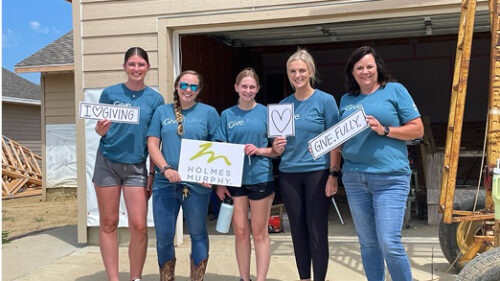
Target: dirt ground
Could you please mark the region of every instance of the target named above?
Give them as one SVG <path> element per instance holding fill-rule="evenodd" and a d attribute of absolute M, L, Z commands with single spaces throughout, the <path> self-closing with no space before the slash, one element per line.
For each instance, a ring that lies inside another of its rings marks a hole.
<path fill-rule="evenodd" d="M 77 199 L 73 196 L 60 197 L 52 201 L 43 202 L 40 195 L 31 197 L 18 198 L 6 200 L 2 200 L 2 231 L 3 235 L 7 235 L 7 239 L 12 239 L 27 234 L 41 230 L 61 226 L 77 224 Z"/>

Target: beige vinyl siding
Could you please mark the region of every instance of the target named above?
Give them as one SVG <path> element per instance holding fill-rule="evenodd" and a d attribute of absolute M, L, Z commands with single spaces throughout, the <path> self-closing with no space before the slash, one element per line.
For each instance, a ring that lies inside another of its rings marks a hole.
<path fill-rule="evenodd" d="M 41 120 L 40 105 L 32 105 L 9 103 L 4 102 L 2 110 L 2 134 L 28 148 L 41 157 Z"/>
<path fill-rule="evenodd" d="M 44 110 L 45 124 L 75 124 L 75 105 L 74 82 L 74 77 L 73 73 L 48 73 L 41 77 L 46 80 L 44 82 Z"/>
<path fill-rule="evenodd" d="M 460 0 L 412 0 L 350 1 L 303 0 L 299 1 L 283 0 L 219 0 L 207 1 L 189 0 L 181 2 L 170 0 L 126 1 L 82 0 L 79 9 L 81 33 L 75 35 L 75 40 L 81 40 L 82 48 L 81 60 L 82 66 L 82 88 L 101 88 L 124 81 L 126 77 L 122 70 L 123 53 L 131 46 L 142 46 L 150 55 L 151 69 L 146 79 L 147 85 L 159 85 L 168 78 L 158 77 L 162 51 L 158 42 L 164 39 L 157 37 L 163 32 L 164 24 L 158 24 L 168 16 L 169 25 L 208 29 L 212 28 L 237 29 L 239 24 L 251 24 L 251 28 L 277 27 L 290 24 L 310 24 L 324 22 L 335 22 L 364 19 L 434 13 L 457 12 L 460 6 Z"/>

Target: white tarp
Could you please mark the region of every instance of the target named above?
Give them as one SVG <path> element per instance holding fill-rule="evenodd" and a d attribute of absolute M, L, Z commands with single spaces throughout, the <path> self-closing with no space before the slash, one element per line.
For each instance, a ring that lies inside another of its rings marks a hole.
<path fill-rule="evenodd" d="M 48 124 L 46 127 L 46 178 L 47 188 L 68 187 L 77 188 L 76 157 L 76 141 L 75 124 Z"/>
<path fill-rule="evenodd" d="M 87 206 L 87 226 L 99 226 L 99 214 L 96 196 L 92 178 L 94 170 L 95 159 L 96 153 L 99 143 L 100 136 L 95 131 L 96 120 L 91 120 L 85 119 L 85 146 L 86 160 Z M 103 89 L 85 89 L 84 93 L 85 101 L 94 103 L 98 102 Z M 127 212 L 122 192 L 119 214 L 119 227 L 128 227 Z M 152 207 L 152 200 L 149 200 L 148 205 L 148 218 L 147 220 L 148 226 L 154 226 L 153 222 Z M 150 87 L 156 90 L 156 87 Z M 149 163 L 149 158 L 146 162 Z M 149 169 L 149 164 L 147 166 Z"/>

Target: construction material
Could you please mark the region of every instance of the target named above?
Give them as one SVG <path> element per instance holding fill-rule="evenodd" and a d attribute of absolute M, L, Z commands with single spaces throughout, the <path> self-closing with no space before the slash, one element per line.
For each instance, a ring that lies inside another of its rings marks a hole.
<path fill-rule="evenodd" d="M 15 141 L 3 136 L 2 141 L 2 199 L 39 195 L 42 195 L 42 173 L 39 166 L 40 156 L 35 154 L 29 149 L 21 145 Z"/>

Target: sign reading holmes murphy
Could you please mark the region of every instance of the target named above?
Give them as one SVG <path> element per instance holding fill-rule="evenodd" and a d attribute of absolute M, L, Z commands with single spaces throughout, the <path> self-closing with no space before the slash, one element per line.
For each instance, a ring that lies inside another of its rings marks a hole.
<path fill-rule="evenodd" d="M 186 139 L 182 139 L 178 171 L 182 181 L 203 183 L 204 182 L 215 185 L 223 185 L 241 187 L 244 158 L 244 145 Z"/>

